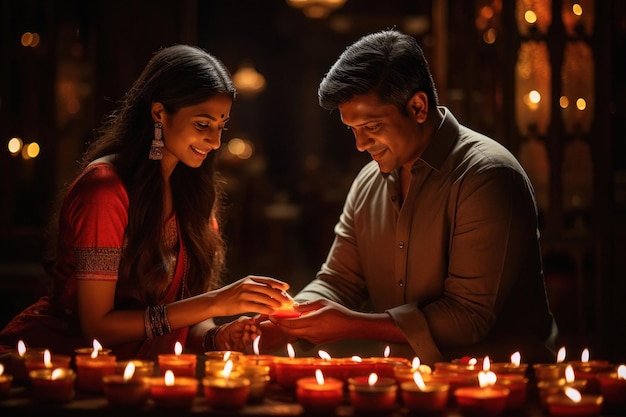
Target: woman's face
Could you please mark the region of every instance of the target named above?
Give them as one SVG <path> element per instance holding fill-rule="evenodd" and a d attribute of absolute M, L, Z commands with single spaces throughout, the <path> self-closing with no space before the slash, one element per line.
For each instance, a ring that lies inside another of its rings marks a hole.
<path fill-rule="evenodd" d="M 174 168 L 179 161 L 190 167 L 200 167 L 210 151 L 218 150 L 221 144 L 221 135 L 229 118 L 232 101 L 231 97 L 226 94 L 219 94 L 199 104 L 179 109 L 176 113 L 170 114 L 165 111 L 160 103 L 153 103 L 153 116 L 163 124 L 163 139 L 165 144 L 162 163 L 164 168 Z"/>

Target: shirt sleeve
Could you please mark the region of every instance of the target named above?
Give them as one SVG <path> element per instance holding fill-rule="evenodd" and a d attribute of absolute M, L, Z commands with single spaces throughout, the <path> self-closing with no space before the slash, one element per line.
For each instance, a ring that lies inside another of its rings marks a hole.
<path fill-rule="evenodd" d="M 118 276 L 118 270 L 128 218 L 128 198 L 124 186 L 112 166 L 105 164 L 98 164 L 82 175 L 70 189 L 66 198 L 67 216 L 68 223 L 72 230 L 74 239 L 73 244 L 76 262 L 76 279 L 116 280 Z"/>

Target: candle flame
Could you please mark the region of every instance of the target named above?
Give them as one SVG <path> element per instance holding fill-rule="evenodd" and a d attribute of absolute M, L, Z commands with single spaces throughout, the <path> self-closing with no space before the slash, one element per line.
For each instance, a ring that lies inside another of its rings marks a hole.
<path fill-rule="evenodd" d="M 496 374 L 491 371 L 482 371 L 478 373 L 478 377 L 480 388 L 484 388 L 492 386 L 496 383 L 497 379 L 497 378 Z"/>
<path fill-rule="evenodd" d="M 571 383 L 574 382 L 575 378 L 575 376 L 573 368 L 571 365 L 567 365 L 565 372 L 565 378 L 567 383 Z"/>
<path fill-rule="evenodd" d="M 413 377 L 414 381 L 416 384 L 420 389 L 420 390 L 424 390 L 426 388 L 425 385 L 423 378 L 420 372 L 418 371 L 417 371 L 413 373 Z"/>
<path fill-rule="evenodd" d="M 19 340 L 17 344 L 17 348 L 18 354 L 20 357 L 24 357 L 26 352 L 26 347 L 25 343 L 21 340 Z"/>
<path fill-rule="evenodd" d="M 573 402 L 578 403 L 582 400 L 582 396 L 580 392 L 574 388 L 568 387 L 566 389 L 565 387 L 565 392 L 566 396 L 570 398 Z"/>
<path fill-rule="evenodd" d="M 95 339 L 93 339 L 92 346 L 93 344 L 93 349 L 91 354 L 90 356 L 95 359 L 98 355 L 99 353 L 102 349 L 102 345 Z"/>
<path fill-rule="evenodd" d="M 331 358 L 330 354 L 323 350 L 319 350 L 318 353 L 319 357 L 322 359 L 326 360 L 330 360 Z"/>
<path fill-rule="evenodd" d="M 623 379 L 626 380 L 626 365 L 620 365 L 617 370 L 617 375 L 619 379 Z"/>
<path fill-rule="evenodd" d="M 175 346 L 174 351 L 177 356 L 180 356 L 182 353 L 182 345 L 178 340 L 175 344 Z"/>
<path fill-rule="evenodd" d="M 1 376 L 4 372 L 4 367 L 0 362 L 0 374 Z"/>
<path fill-rule="evenodd" d="M 321 370 L 320 369 L 316 369 L 315 374 L 317 382 L 319 385 L 323 385 L 325 383 L 323 374 Z"/>
<path fill-rule="evenodd" d="M 388 344 L 384 350 L 384 358 L 388 358 L 390 354 L 390 346 L 389 348 Z"/>
<path fill-rule="evenodd" d="M 128 381 L 128 380 L 132 379 L 133 376 L 135 371 L 135 365 L 133 361 L 129 361 L 125 368 L 123 376 L 124 381 Z"/>
<path fill-rule="evenodd" d="M 223 374 L 225 378 L 229 378 L 233 367 L 233 361 L 231 360 L 227 360 L 229 361 L 226 361 L 223 371 Z"/>
<path fill-rule="evenodd" d="M 419 369 L 421 362 L 419 358 L 420 357 L 414 357 L 413 361 L 412 362 L 412 370 L 416 370 Z"/>
<path fill-rule="evenodd" d="M 295 356 L 295 352 L 293 346 L 289 343 L 287 343 L 287 349 L 289 358 L 293 359 Z"/>
<path fill-rule="evenodd" d="M 511 355 L 511 363 L 515 366 L 519 366 L 521 363 L 521 356 L 520 352 L 516 352 Z"/>
<path fill-rule="evenodd" d="M 557 363 L 563 363 L 566 357 L 566 350 L 564 346 L 560 348 L 557 354 Z"/>
<path fill-rule="evenodd" d="M 257 357 L 258 355 L 259 357 L 259 350 L 260 336 L 258 336 L 254 339 L 253 344 L 253 351 Z"/>
<path fill-rule="evenodd" d="M 174 386 L 175 382 L 175 378 L 174 373 L 170 370 L 165 371 L 164 380 L 166 386 Z"/>
<path fill-rule="evenodd" d="M 63 370 L 61 368 L 57 368 L 53 370 L 51 374 L 51 378 L 52 380 L 56 380 L 61 378 L 63 374 Z"/>
<path fill-rule="evenodd" d="M 490 369 L 490 360 L 488 356 L 485 356 L 484 360 L 483 361 L 483 371 L 488 372 Z"/>
<path fill-rule="evenodd" d="M 581 360 L 583 363 L 587 363 L 589 361 L 590 355 L 589 350 L 588 348 L 584 348 L 581 354 Z"/>
<path fill-rule="evenodd" d="M 353 356 L 352 355 L 351 360 L 355 362 L 360 363 L 362 362 L 362 358 L 359 356 Z"/>
<path fill-rule="evenodd" d="M 43 356 L 44 366 L 47 368 L 51 368 L 52 366 L 51 358 L 51 354 L 49 350 L 47 348 L 44 352 Z"/>
<path fill-rule="evenodd" d="M 231 355 L 231 351 L 227 351 L 227 353 L 226 351 L 223 357 L 223 361 L 226 362 L 228 361 Z"/>
<path fill-rule="evenodd" d="M 370 386 L 374 386 L 378 380 L 378 377 L 376 373 L 371 373 L 368 378 L 368 385 Z"/>

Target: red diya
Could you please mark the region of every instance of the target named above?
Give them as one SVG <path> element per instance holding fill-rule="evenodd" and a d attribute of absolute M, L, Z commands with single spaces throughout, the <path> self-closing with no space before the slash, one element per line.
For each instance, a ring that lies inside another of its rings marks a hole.
<path fill-rule="evenodd" d="M 566 356 L 566 351 L 565 347 L 561 347 L 558 352 L 555 364 L 545 363 L 537 363 L 533 364 L 533 369 L 535 377 L 537 381 L 543 381 L 556 380 L 564 378 L 567 365 L 564 363 Z"/>
<path fill-rule="evenodd" d="M 277 357 L 274 364 L 276 375 L 276 382 L 285 389 L 295 389 L 297 380 L 304 377 L 314 376 L 316 367 L 316 362 L 314 358 L 295 358 L 295 352 L 291 344 L 287 343 L 287 347 L 288 357 Z"/>
<path fill-rule="evenodd" d="M 393 378 L 379 378 L 375 373 L 371 373 L 368 377 L 356 377 L 348 379 L 348 388 L 350 401 L 356 412 L 369 413 L 383 413 L 392 411 L 396 407 L 397 389 L 397 385 Z"/>
<path fill-rule="evenodd" d="M 98 393 L 103 391 L 103 385 L 102 380 L 104 376 L 115 374 L 116 360 L 116 356 L 108 354 L 101 355 L 102 347 L 97 340 L 94 339 L 92 348 L 89 354 L 87 350 L 75 356 L 75 362 L 77 377 L 76 385 L 78 390 Z"/>
<path fill-rule="evenodd" d="M 586 394 L 582 394 L 574 388 L 568 387 L 562 392 L 548 396 L 546 400 L 547 408 L 550 415 L 556 417 L 595 416 L 599 415 L 602 409 L 603 399 L 602 395 Z"/>
<path fill-rule="evenodd" d="M 501 415 L 506 408 L 508 397 L 510 393 L 509 389 L 505 387 L 496 385 L 497 377 L 494 373 L 489 370 L 489 360 L 487 356 L 483 362 L 483 371 L 478 372 L 479 387 L 462 387 L 455 390 L 454 395 L 462 414 L 466 416 L 477 417 L 492 417 Z"/>
<path fill-rule="evenodd" d="M 598 381 L 600 385 L 602 395 L 604 398 L 604 408 L 610 411 L 617 411 L 622 412 L 626 411 L 626 365 L 623 364 L 618 367 L 616 372 L 607 373 L 598 376 Z"/>
<path fill-rule="evenodd" d="M 151 377 L 150 394 L 152 399 L 157 407 L 168 408 L 174 408 L 187 409 L 191 407 L 198 393 L 198 388 L 199 380 L 193 377 L 176 377 L 171 370 L 166 370 L 164 376 L 160 377 Z"/>
<path fill-rule="evenodd" d="M 569 362 L 573 367 L 576 379 L 582 379 L 587 380 L 587 384 L 585 392 L 598 394 L 602 391 L 598 379 L 599 375 L 610 372 L 614 369 L 608 360 L 590 360 L 589 349 L 585 348 L 582 353 L 580 361 L 571 361 Z"/>
<path fill-rule="evenodd" d="M 35 349 L 27 348 L 25 343 L 21 340 L 19 340 L 16 346 L 16 351 L 11 354 L 9 366 L 7 366 L 8 372 L 13 376 L 16 381 L 26 382 L 30 381 L 28 373 L 29 371 L 26 366 L 26 361 L 29 356 L 32 356 L 36 358 L 43 358 L 44 349 L 36 348 Z"/>
<path fill-rule="evenodd" d="M 107 375 L 102 378 L 103 390 L 105 396 L 108 402 L 111 406 L 117 406 L 138 407 L 144 405 L 150 394 L 150 381 L 148 376 L 135 375 L 135 361 L 128 361 L 125 369 L 123 375 L 116 374 L 112 375 Z"/>
<path fill-rule="evenodd" d="M 400 383 L 402 402 L 411 412 L 425 414 L 441 413 L 445 408 L 448 402 L 450 385 L 444 382 L 428 381 L 424 381 L 419 370 L 414 372 L 413 377 L 413 381 L 404 381 Z"/>
<path fill-rule="evenodd" d="M 231 375 L 231 371 L 234 363 L 229 359 L 224 366 L 223 373 L 219 376 L 208 376 L 202 379 L 204 390 L 204 394 L 208 403 L 212 408 L 219 409 L 238 409 L 243 407 L 247 402 L 250 391 L 250 380 L 244 377 Z"/>
<path fill-rule="evenodd" d="M 161 374 L 164 374 L 166 370 L 171 370 L 177 376 L 195 377 L 196 373 L 197 357 L 195 354 L 182 354 L 182 344 L 178 341 L 175 343 L 174 354 L 158 354 L 158 363 Z"/>
<path fill-rule="evenodd" d="M 491 363 L 490 369 L 498 376 L 505 374 L 513 374 L 526 375 L 528 364 L 521 363 L 521 354 L 518 352 L 516 352 L 511 355 L 511 362 L 499 362 Z"/>
<path fill-rule="evenodd" d="M 343 400 L 343 381 L 333 378 L 325 378 L 321 370 L 316 368 L 315 377 L 306 377 L 298 379 L 296 383 L 296 396 L 298 401 L 307 412 L 333 412 L 337 406 L 341 404 Z"/>
<path fill-rule="evenodd" d="M 587 380 L 576 380 L 573 369 L 571 365 L 567 365 L 564 374 L 566 374 L 564 378 L 545 380 L 541 380 L 537 382 L 537 388 L 539 392 L 540 405 L 545 409 L 547 409 L 547 398 L 552 395 L 561 395 L 566 388 L 573 388 L 579 391 L 584 390 L 587 384 Z"/>
<path fill-rule="evenodd" d="M 0 397 L 4 396 L 5 395 L 9 392 L 13 380 L 13 376 L 8 374 L 3 373 L 5 370 L 4 365 L 0 364 Z"/>
<path fill-rule="evenodd" d="M 432 370 L 428 365 L 422 364 L 419 358 L 415 357 L 410 365 L 400 365 L 394 366 L 394 377 L 398 385 L 400 385 L 404 382 L 414 382 L 415 373 L 418 372 L 422 375 L 432 375 Z"/>
<path fill-rule="evenodd" d="M 381 378 L 394 378 L 394 367 L 399 366 L 410 366 L 411 364 L 407 358 L 401 357 L 390 357 L 390 347 L 386 346 L 382 358 L 376 357 L 371 358 L 374 362 L 374 367 L 373 371 Z"/>

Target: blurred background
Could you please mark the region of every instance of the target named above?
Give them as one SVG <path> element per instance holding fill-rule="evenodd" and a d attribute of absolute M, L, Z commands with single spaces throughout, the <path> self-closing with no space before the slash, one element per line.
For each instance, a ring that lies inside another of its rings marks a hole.
<path fill-rule="evenodd" d="M 538 200 L 548 295 L 571 359 L 587 346 L 592 357 L 626 361 L 626 137 L 620 124 L 626 117 L 626 2 L 618 0 L 234 0 L 220 2 L 208 0 L 0 0 L 0 144 L 0 326 L 51 288 L 41 264 L 52 207 L 60 189 L 75 174 L 76 163 L 103 117 L 111 111 L 157 49 L 177 43 L 197 44 L 221 59 L 232 72 L 239 92 L 221 148 L 220 168 L 226 180 L 227 214 L 224 231 L 228 244 L 228 282 L 248 274 L 270 275 L 291 282 L 293 294 L 311 279 L 325 258 L 348 186 L 360 167 L 369 159 L 355 149 L 352 134 L 341 125 L 337 112 L 329 114 L 317 105 L 317 85 L 344 48 L 367 33 L 393 27 L 417 37 L 429 59 L 442 104 L 450 107 L 460 122 L 501 142 L 519 158 L 534 183 Z"/>

